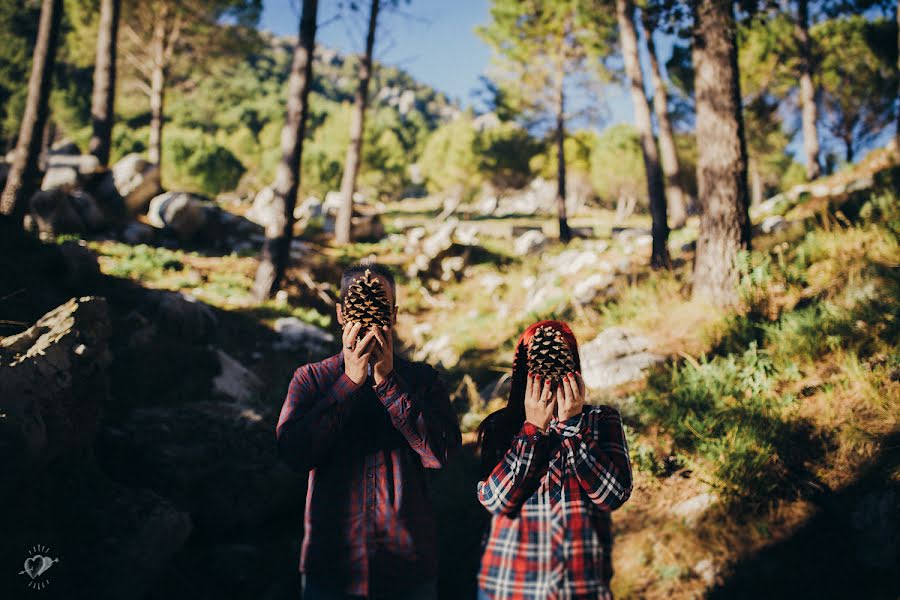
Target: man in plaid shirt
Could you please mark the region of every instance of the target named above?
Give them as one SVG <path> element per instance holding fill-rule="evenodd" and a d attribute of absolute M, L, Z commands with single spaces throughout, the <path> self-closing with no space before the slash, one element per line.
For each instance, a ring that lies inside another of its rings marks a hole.
<path fill-rule="evenodd" d="M 391 330 L 387 327 L 364 331 L 359 323 L 345 323 L 340 303 L 337 308 L 337 320 L 344 327 L 342 352 L 320 362 L 299 367 L 294 374 L 276 429 L 280 456 L 298 472 L 309 472 L 300 570 L 304 575 L 304 599 L 387 598 L 409 600 L 432 600 L 436 598 L 437 555 L 436 524 L 427 488 L 425 469 L 440 469 L 461 445 L 461 435 L 447 392 L 434 369 L 426 364 L 407 361 L 393 354 Z M 341 299 L 345 297 L 348 284 L 367 269 L 380 278 L 388 293 L 396 322 L 395 282 L 389 271 L 378 264 L 350 267 L 342 277 Z"/>
<path fill-rule="evenodd" d="M 477 487 L 478 500 L 493 515 L 479 574 L 479 597 L 492 600 L 611 600 L 609 584 L 612 573 L 610 512 L 623 504 L 631 494 L 631 469 L 619 412 L 608 406 L 584 406 L 585 388 L 579 372 L 569 373 L 554 392 L 549 381 L 521 372 L 513 376 L 524 380 L 524 422 L 512 436 L 503 431 L 504 419 L 513 413 L 511 408 L 488 417 L 482 429 L 482 458 L 485 471 L 490 471 Z M 516 380 L 511 398 L 515 396 Z"/>

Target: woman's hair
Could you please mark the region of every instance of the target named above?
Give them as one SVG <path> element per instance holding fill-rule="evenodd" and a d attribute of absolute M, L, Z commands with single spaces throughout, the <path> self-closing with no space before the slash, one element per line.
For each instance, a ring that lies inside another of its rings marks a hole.
<path fill-rule="evenodd" d="M 513 437 L 521 428 L 525 420 L 525 408 L 524 404 L 528 370 L 527 351 L 536 331 L 541 327 L 548 327 L 560 332 L 572 354 L 576 371 L 580 372 L 581 368 L 577 342 L 571 328 L 564 322 L 556 320 L 544 320 L 532 324 L 519 337 L 514 352 L 510 390 L 506 406 L 485 418 L 478 430 L 478 442 L 482 463 L 482 471 L 490 472 L 509 447 Z"/>

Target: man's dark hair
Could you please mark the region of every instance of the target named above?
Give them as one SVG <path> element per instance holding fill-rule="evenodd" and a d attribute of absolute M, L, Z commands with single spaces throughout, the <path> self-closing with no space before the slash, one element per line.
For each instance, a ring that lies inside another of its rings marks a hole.
<path fill-rule="evenodd" d="M 396 302 L 396 285 L 394 277 L 392 273 L 388 267 L 377 263 L 372 262 L 370 263 L 360 263 L 354 264 L 346 268 L 342 274 L 341 281 L 340 297 L 339 302 L 342 304 L 350 284 L 355 278 L 361 276 L 368 270 L 373 274 L 381 277 L 387 281 L 391 288 L 393 296 Z"/>

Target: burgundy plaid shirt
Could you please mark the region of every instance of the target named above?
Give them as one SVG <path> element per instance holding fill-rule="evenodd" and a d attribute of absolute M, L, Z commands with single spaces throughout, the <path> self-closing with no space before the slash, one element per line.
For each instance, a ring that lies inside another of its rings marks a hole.
<path fill-rule="evenodd" d="M 345 373 L 342 352 L 321 362 L 302 366 L 295 371 L 276 429 L 280 457 L 295 469 L 309 474 L 300 570 L 331 582 L 346 594 L 374 597 L 408 589 L 437 576 L 436 526 L 425 478 L 425 468 L 441 468 L 461 443 L 460 430 L 447 393 L 434 369 L 425 364 L 408 362 L 395 355 L 393 372 L 378 386 L 371 377 L 358 386 Z"/>
<path fill-rule="evenodd" d="M 581 414 L 564 421 L 552 421 L 549 434 L 541 434 L 535 426 L 526 422 L 494 469 L 477 487 L 478 499 L 493 515 L 479 574 L 479 587 L 493 600 L 593 600 L 611 598 L 609 583 L 611 575 L 611 511 L 622 505 L 629 497 L 632 485 L 630 465 L 620 415 L 609 406 L 586 406 Z M 487 448 L 490 432 L 485 430 Z"/>

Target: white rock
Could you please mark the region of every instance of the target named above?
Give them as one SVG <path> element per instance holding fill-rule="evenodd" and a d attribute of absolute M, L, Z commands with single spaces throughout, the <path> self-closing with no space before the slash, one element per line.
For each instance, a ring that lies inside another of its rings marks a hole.
<path fill-rule="evenodd" d="M 514 251 L 517 255 L 522 256 L 534 253 L 545 247 L 547 243 L 547 239 L 543 232 L 538 230 L 531 230 L 525 232 L 516 239 L 514 243 Z"/>
<path fill-rule="evenodd" d="M 573 289 L 572 296 L 573 301 L 578 304 L 583 306 L 591 303 L 600 293 L 608 290 L 615 281 L 615 276 L 608 274 L 602 274 L 598 273 L 590 276 L 576 283 Z"/>
<path fill-rule="evenodd" d="M 181 241 L 188 241 L 206 224 L 207 213 L 202 202 L 188 193 L 180 192 L 166 192 L 155 197 L 151 200 L 148 212 L 148 219 L 153 226 L 162 229 L 167 229 L 175 233 Z"/>
<path fill-rule="evenodd" d="M 670 511 L 673 515 L 684 519 L 687 525 L 691 526 L 695 524 L 702 514 L 716 502 L 718 498 L 714 493 L 701 493 L 674 506 Z"/>
<path fill-rule="evenodd" d="M 213 385 L 216 392 L 235 402 L 250 402 L 258 397 L 263 387 L 263 383 L 255 374 L 222 350 L 217 348 L 215 351 L 220 363 L 220 374 L 213 379 Z"/>
<path fill-rule="evenodd" d="M 274 345 L 276 349 L 292 350 L 305 349 L 315 355 L 327 350 L 330 345 L 334 343 L 334 336 L 328 332 L 314 325 L 306 323 L 295 317 L 282 317 L 275 321 L 274 328 L 281 336 L 280 340 Z"/>
<path fill-rule="evenodd" d="M 646 369 L 665 360 L 664 356 L 650 352 L 650 340 L 643 336 L 619 327 L 610 327 L 599 334 L 596 338 L 581 346 L 580 351 L 583 377 L 586 385 L 594 389 L 610 388 L 626 383 L 643 379 Z"/>

